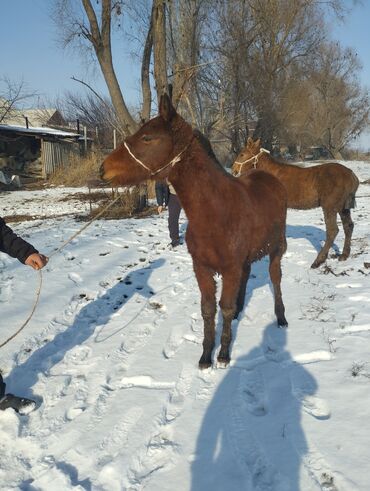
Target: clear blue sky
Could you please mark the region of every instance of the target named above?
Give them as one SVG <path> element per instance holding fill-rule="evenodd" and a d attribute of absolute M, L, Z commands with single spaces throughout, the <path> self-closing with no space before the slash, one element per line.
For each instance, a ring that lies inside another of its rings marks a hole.
<path fill-rule="evenodd" d="M 95 71 L 83 64 L 76 49 L 65 51 L 58 45 L 56 27 L 50 16 L 51 0 L 0 0 L 0 77 L 6 75 L 12 80 L 17 81 L 23 79 L 29 89 L 37 92 L 42 96 L 52 99 L 68 90 L 77 91 L 84 91 L 82 85 L 70 79 L 73 76 L 88 82 L 100 93 L 108 93 L 98 67 Z M 129 53 L 129 48 L 122 40 L 116 42 L 116 70 L 125 94 L 127 94 L 127 103 L 135 103 L 138 99 L 137 83 L 140 76 L 140 67 L 133 60 Z M 118 57 L 122 60 L 120 64 Z"/>
<path fill-rule="evenodd" d="M 70 79 L 71 75 L 83 79 L 92 84 L 94 88 L 101 92 L 107 92 L 98 68 L 94 73 L 81 63 L 77 52 L 73 53 L 64 51 L 58 46 L 54 23 L 50 19 L 51 0 L 0 0 L 0 76 L 6 75 L 13 80 L 23 79 L 29 88 L 50 99 L 63 94 L 64 90 L 83 91 L 82 86 Z M 332 26 L 333 37 L 339 40 L 342 45 L 353 47 L 357 53 L 363 65 L 361 82 L 370 89 L 370 0 L 363 0 L 363 5 L 357 5 L 343 24 L 336 21 Z M 140 73 L 140 68 L 129 55 L 129 48 L 123 40 L 116 44 L 115 60 L 119 79 L 128 103 L 135 104 L 139 97 L 138 84 Z M 370 136 L 364 140 L 364 144 L 370 146 Z M 345 0 L 350 4 L 350 0 Z"/>

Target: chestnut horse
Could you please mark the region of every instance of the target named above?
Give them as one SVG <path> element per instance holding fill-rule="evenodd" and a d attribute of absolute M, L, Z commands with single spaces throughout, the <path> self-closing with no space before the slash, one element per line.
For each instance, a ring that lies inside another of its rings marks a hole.
<path fill-rule="evenodd" d="M 287 191 L 288 199 L 288 208 L 299 209 L 309 209 L 321 207 L 323 211 L 326 229 L 326 238 L 325 243 L 311 267 L 316 268 L 324 262 L 339 230 L 337 224 L 337 212 L 342 220 L 345 237 L 343 250 L 339 257 L 340 261 L 346 260 L 350 254 L 351 239 L 354 226 L 351 217 L 350 209 L 355 206 L 355 194 L 359 185 L 359 181 L 355 174 L 348 168 L 338 163 L 327 163 L 315 166 L 304 168 L 293 165 L 278 162 L 272 158 L 268 151 L 260 147 L 260 140 L 254 141 L 249 137 L 247 144 L 237 157 L 232 167 L 232 175 L 239 176 L 251 168 L 256 168 L 270 173 L 279 179 L 284 185 Z"/>
<path fill-rule="evenodd" d="M 281 258 L 286 249 L 285 229 L 286 221 L 286 191 L 280 182 L 270 174 L 260 171 L 252 172 L 238 179 L 227 173 L 213 157 L 205 138 L 188 124 L 176 112 L 168 96 L 164 95 L 160 98 L 159 115 L 146 123 L 133 135 L 128 137 L 122 146 L 113 151 L 101 165 L 101 178 L 117 185 L 128 185 L 137 184 L 148 179 L 168 179 L 175 189 L 188 219 L 186 242 L 193 261 L 193 267 L 201 294 L 201 311 L 204 323 L 203 353 L 199 361 L 200 368 L 206 368 L 212 365 L 212 354 L 215 343 L 216 288 L 214 276 L 218 272 L 222 277 L 222 289 L 220 303 L 223 319 L 223 328 L 218 363 L 226 366 L 230 359 L 229 350 L 231 339 L 231 321 L 238 316 L 244 305 L 246 285 L 249 276 L 251 263 L 268 254 L 270 258 L 269 270 L 274 291 L 276 320 L 281 327 L 287 325 L 281 291 Z"/>

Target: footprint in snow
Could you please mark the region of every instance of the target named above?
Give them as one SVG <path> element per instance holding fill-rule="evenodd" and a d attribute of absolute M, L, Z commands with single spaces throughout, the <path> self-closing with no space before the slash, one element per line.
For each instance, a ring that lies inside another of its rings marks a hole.
<path fill-rule="evenodd" d="M 329 419 L 331 415 L 331 412 L 328 403 L 323 399 L 313 394 L 316 392 L 316 384 L 313 379 L 311 380 L 309 375 L 293 368 L 290 374 L 291 390 L 293 395 L 299 402 L 303 410 L 308 414 L 320 420 Z"/>
<path fill-rule="evenodd" d="M 83 281 L 80 275 L 76 273 L 69 273 L 67 277 L 77 285 L 81 284 Z"/>
<path fill-rule="evenodd" d="M 168 338 L 165 343 L 163 350 L 163 353 L 166 359 L 174 358 L 173 357 L 177 352 L 184 340 L 183 331 L 182 327 L 177 324 L 175 324 L 171 330 Z"/>
<path fill-rule="evenodd" d="M 262 372 L 257 367 L 251 371 L 242 370 L 240 374 L 238 389 L 241 397 L 243 399 L 245 406 L 250 413 L 256 416 L 263 416 L 267 414 L 268 410 L 267 397 Z"/>
<path fill-rule="evenodd" d="M 67 410 L 65 416 L 67 420 L 71 421 L 81 414 L 86 410 L 86 407 L 72 407 Z"/>
<path fill-rule="evenodd" d="M 329 351 L 323 350 L 316 350 L 318 351 L 307 352 L 309 353 L 304 353 L 293 356 L 291 361 L 296 362 L 302 364 L 306 364 L 315 363 L 321 361 L 328 361 L 332 360 L 333 356 L 332 355 Z"/>
<path fill-rule="evenodd" d="M 370 324 L 365 324 L 361 325 L 356 325 L 348 326 L 344 326 L 340 328 L 340 331 L 346 333 L 353 333 L 370 331 Z"/>
<path fill-rule="evenodd" d="M 119 384 L 119 388 L 123 389 L 134 388 L 141 388 L 159 390 L 167 390 L 172 388 L 175 386 L 174 382 L 159 382 L 154 380 L 151 376 L 143 375 L 139 376 L 127 377 L 122 378 Z"/>
<path fill-rule="evenodd" d="M 362 295 L 356 295 L 348 297 L 349 300 L 353 302 L 366 302 L 366 303 L 370 302 L 370 297 Z"/>
<path fill-rule="evenodd" d="M 190 389 L 193 377 L 194 377 L 194 368 L 191 366 L 185 366 L 182 370 L 174 388 L 170 395 L 170 397 L 166 407 L 165 408 L 165 415 L 163 423 L 172 423 L 181 413 L 186 400 L 186 397 Z"/>

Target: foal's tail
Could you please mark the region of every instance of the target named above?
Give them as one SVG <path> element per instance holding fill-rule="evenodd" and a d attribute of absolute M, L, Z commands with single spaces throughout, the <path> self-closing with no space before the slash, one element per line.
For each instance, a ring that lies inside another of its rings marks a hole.
<path fill-rule="evenodd" d="M 359 180 L 356 175 L 352 172 L 351 179 L 352 183 L 351 188 L 351 190 L 347 197 L 345 201 L 344 209 L 348 209 L 355 208 L 356 206 L 356 201 L 355 197 L 359 184 Z"/>
<path fill-rule="evenodd" d="M 355 193 L 351 193 L 347 198 L 345 202 L 344 209 L 351 209 L 356 207 L 356 204 Z"/>

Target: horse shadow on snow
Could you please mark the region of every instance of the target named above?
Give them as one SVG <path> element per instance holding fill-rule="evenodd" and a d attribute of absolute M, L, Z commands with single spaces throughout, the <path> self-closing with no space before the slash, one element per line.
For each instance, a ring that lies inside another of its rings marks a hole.
<path fill-rule="evenodd" d="M 301 423 L 302 399 L 296 396 L 292 388 L 292 380 L 300 381 L 306 396 L 316 393 L 317 385 L 315 380 L 303 366 L 293 362 L 286 348 L 288 329 L 278 329 L 275 322 L 265 326 L 261 342 L 248 353 L 238 358 L 226 372 L 206 409 L 198 434 L 195 451 L 191 466 L 191 491 L 203 491 L 208 488 L 217 491 L 263 490 L 286 491 L 304 491 L 308 478 L 305 472 L 302 477 L 302 460 L 309 450 Z"/>
<path fill-rule="evenodd" d="M 317 252 L 321 250 L 323 241 L 325 243 L 326 234 L 325 230 L 315 226 L 289 225 L 287 223 L 286 234 L 287 239 L 291 238 L 294 239 L 301 239 L 303 238 L 308 240 Z M 332 246 L 336 255 L 339 255 L 339 249 L 335 242 L 334 242 Z M 289 251 L 289 245 L 288 248 Z"/>

